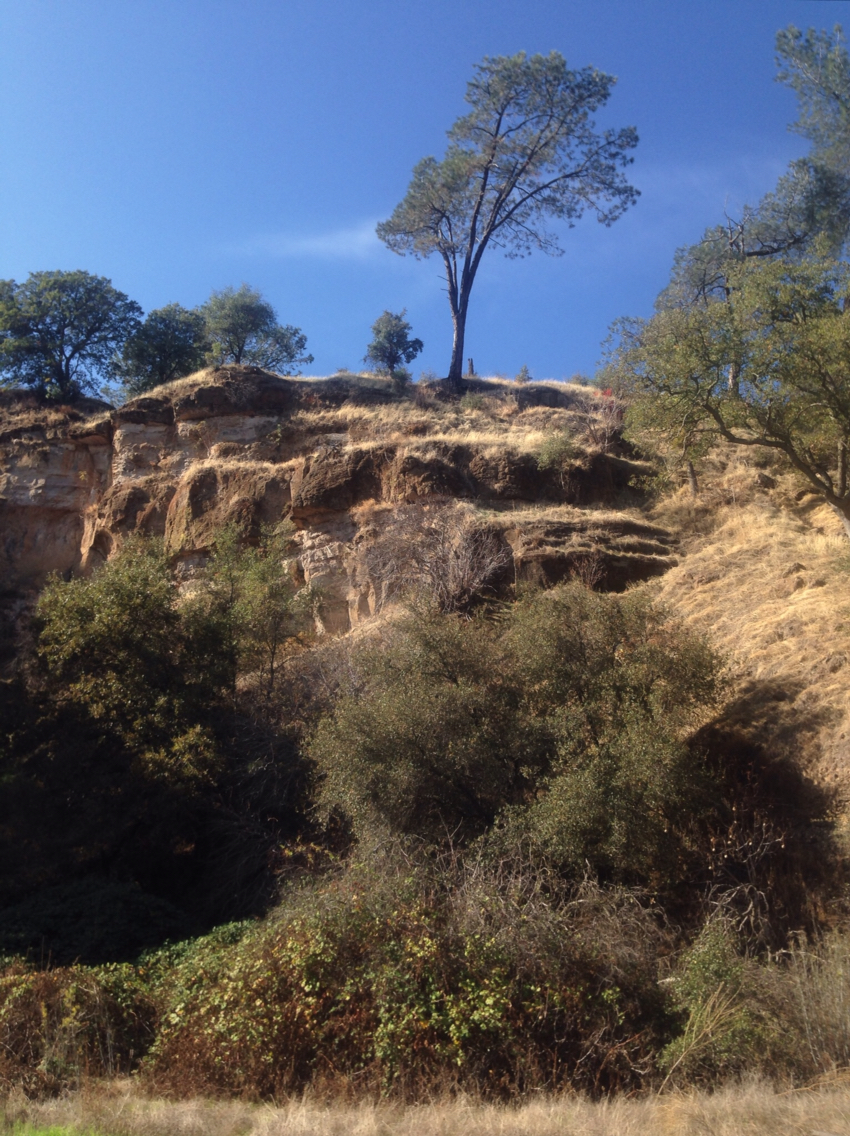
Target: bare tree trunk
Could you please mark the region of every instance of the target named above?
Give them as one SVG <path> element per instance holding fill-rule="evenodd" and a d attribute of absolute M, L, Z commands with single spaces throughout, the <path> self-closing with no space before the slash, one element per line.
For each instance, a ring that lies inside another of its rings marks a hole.
<path fill-rule="evenodd" d="M 843 526 L 846 535 L 850 540 L 850 515 L 847 514 L 850 509 L 850 501 L 846 501 L 842 503 L 844 507 L 829 502 L 831 507 L 839 518 Z"/>
<path fill-rule="evenodd" d="M 697 497 L 699 493 L 699 487 L 696 473 L 692 462 L 689 460 L 686 465 L 689 488 L 692 497 Z"/>
<path fill-rule="evenodd" d="M 449 384 L 460 389 L 462 384 L 465 325 L 465 313 L 459 313 L 453 316 L 454 330 L 451 360 L 448 375 Z"/>
<path fill-rule="evenodd" d="M 728 388 L 730 392 L 737 395 L 739 391 L 739 385 L 740 365 L 736 362 L 729 364 L 728 375 Z"/>

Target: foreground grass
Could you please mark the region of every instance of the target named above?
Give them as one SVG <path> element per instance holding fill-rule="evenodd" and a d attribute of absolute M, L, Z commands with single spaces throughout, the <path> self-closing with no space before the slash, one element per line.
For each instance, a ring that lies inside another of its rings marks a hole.
<path fill-rule="evenodd" d="M 809 1089 L 783 1092 L 759 1083 L 723 1089 L 713 1094 L 693 1092 L 635 1099 L 613 1098 L 596 1104 L 580 1099 L 544 1099 L 512 1107 L 457 1100 L 413 1106 L 369 1104 L 323 1106 L 303 1099 L 274 1107 L 234 1102 L 199 1100 L 175 1102 L 142 1098 L 129 1083 L 78 1093 L 43 1103 L 7 1100 L 5 1131 L 18 1136 L 243 1136 L 665 1136 L 815 1136 L 833 1136 L 850 1131 L 850 1079 L 843 1077 Z"/>

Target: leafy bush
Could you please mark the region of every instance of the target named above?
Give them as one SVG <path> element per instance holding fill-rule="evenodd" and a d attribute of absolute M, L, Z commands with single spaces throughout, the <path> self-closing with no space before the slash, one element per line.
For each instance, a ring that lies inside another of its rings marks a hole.
<path fill-rule="evenodd" d="M 134 968 L 123 964 L 91 969 L 80 967 L 40 971 L 17 963 L 0 970 L 0 1090 L 17 1089 L 34 1096 L 49 1094 L 79 1083 L 81 1077 L 111 1075 L 130 1072 L 150 1044 L 156 1029 L 156 1009 L 143 976 Z"/>
<path fill-rule="evenodd" d="M 696 813 L 709 807 L 711 782 L 707 769 L 685 747 L 681 734 L 714 704 L 720 688 L 718 661 L 703 640 L 678 628 L 644 597 L 597 595 L 576 584 L 523 601 L 497 621 L 459 622 L 420 612 L 396 630 L 390 641 L 362 650 L 355 663 L 355 686 L 319 724 L 309 748 L 324 779 L 320 796 L 326 812 L 338 808 L 349 815 L 361 840 L 385 830 L 441 843 L 450 837 L 463 841 L 490 830 L 498 818 L 495 842 L 527 841 L 573 876 L 589 868 L 603 879 L 668 884 L 686 873 L 688 833 Z"/>
<path fill-rule="evenodd" d="M 572 436 L 566 431 L 547 435 L 541 445 L 537 458 L 538 469 L 542 471 L 551 470 L 564 473 L 569 464 L 575 460 L 578 450 Z"/>
<path fill-rule="evenodd" d="M 512 884 L 471 868 L 405 868 L 376 863 L 357 866 L 289 900 L 273 919 L 249 932 L 234 946 L 201 940 L 169 978 L 160 1032 L 143 1068 L 153 1086 L 170 1091 L 281 1094 L 312 1086 L 414 1094 L 457 1087 L 489 1095 L 570 1084 L 595 1091 L 640 1084 L 646 1058 L 670 1025 L 654 975 L 654 950 L 659 939 L 650 919 L 624 896 L 602 897 L 599 893 L 543 898 L 540 878 L 516 877 Z M 593 930 L 597 923 L 606 929 L 605 940 Z M 609 934 L 621 922 L 626 933 Z"/>
<path fill-rule="evenodd" d="M 272 689 L 281 651 L 293 619 L 291 584 L 272 554 L 253 549 L 233 561 L 233 596 L 222 600 L 224 570 L 187 597 L 180 597 L 161 546 L 133 541 L 91 578 L 50 582 L 38 603 L 40 672 L 0 687 L 0 902 L 7 920 L 6 949 L 35 951 L 36 957 L 95 960 L 130 957 L 146 945 L 266 904 L 274 887 L 275 849 L 300 825 L 304 776 L 293 739 L 262 718 L 252 717 L 236 697 L 237 663 L 247 668 L 264 693 Z M 91 925 L 57 916 L 80 888 L 92 910 Z M 101 895 L 114 894 L 110 920 L 104 920 Z M 139 927 L 127 927 L 136 908 Z"/>

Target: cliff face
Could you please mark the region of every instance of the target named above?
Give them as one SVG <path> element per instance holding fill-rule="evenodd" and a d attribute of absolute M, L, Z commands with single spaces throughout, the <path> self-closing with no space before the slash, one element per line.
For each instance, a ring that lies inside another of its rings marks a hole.
<path fill-rule="evenodd" d="M 504 551 L 503 580 L 553 582 L 576 570 L 591 571 L 612 589 L 665 572 L 673 564 L 671 535 L 663 528 L 611 508 L 626 501 L 646 468 L 594 443 L 595 396 L 578 388 L 539 386 L 519 389 L 485 383 L 458 406 L 424 390 L 400 400 L 387 385 L 362 379 L 288 380 L 251 368 L 232 367 L 201 373 L 116 409 L 92 402 L 72 408 L 45 410 L 24 394 L 8 392 L 0 409 L 0 571 L 6 593 L 37 587 L 49 572 L 88 572 L 109 557 L 130 533 L 162 536 L 177 565 L 187 572 L 203 561 L 217 530 L 235 520 L 249 533 L 289 517 L 295 526 L 298 554 L 292 570 L 321 594 L 319 619 L 324 629 L 339 634 L 374 614 L 387 587 L 374 570 L 386 534 L 413 533 L 449 512 L 491 532 Z M 538 452 L 546 437 L 583 434 L 587 445 L 541 471 Z"/>

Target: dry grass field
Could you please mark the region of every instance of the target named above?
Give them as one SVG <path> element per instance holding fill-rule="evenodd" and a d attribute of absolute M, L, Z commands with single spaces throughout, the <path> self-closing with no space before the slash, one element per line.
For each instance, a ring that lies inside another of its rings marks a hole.
<path fill-rule="evenodd" d="M 368 1103 L 326 1106 L 305 1100 L 275 1106 L 198 1100 L 179 1102 L 144 1099 L 126 1082 L 105 1090 L 97 1087 L 39 1104 L 8 1100 L 5 1111 L 6 1129 L 31 1124 L 28 1132 L 50 1129 L 101 1136 L 843 1136 L 850 1131 L 850 1085 L 844 1079 L 804 1090 L 782 1092 L 757 1083 L 727 1088 L 712 1094 L 693 1092 L 635 1099 L 618 1098 L 594 1103 L 580 1099 L 544 1099 L 510 1107 L 459 1100 L 410 1106 Z"/>
<path fill-rule="evenodd" d="M 735 675 L 736 699 L 727 711 L 728 720 L 771 744 L 809 769 L 819 780 L 844 792 L 850 783 L 850 707 L 846 691 L 850 669 L 850 546 L 835 515 L 812 495 L 796 500 L 800 485 L 789 475 L 777 475 L 775 487 L 759 487 L 759 470 L 734 458 L 720 471 L 710 471 L 696 503 L 684 491 L 663 501 L 652 518 L 683 534 L 682 561 L 655 586 L 659 596 L 690 625 L 709 633 L 715 646 L 725 654 Z"/>

